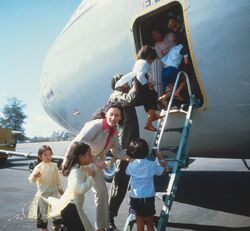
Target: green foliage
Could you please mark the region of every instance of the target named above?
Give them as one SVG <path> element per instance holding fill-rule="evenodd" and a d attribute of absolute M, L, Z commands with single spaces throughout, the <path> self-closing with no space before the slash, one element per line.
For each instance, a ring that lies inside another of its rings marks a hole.
<path fill-rule="evenodd" d="M 21 141 L 25 139 L 25 135 L 24 134 L 25 130 L 23 127 L 25 120 L 28 116 L 24 113 L 24 110 L 26 106 L 23 102 L 15 97 L 12 97 L 7 99 L 7 103 L 3 108 L 2 113 L 4 116 L 5 117 L 0 117 L 0 125 L 3 127 L 7 128 L 11 128 L 12 130 L 21 131 L 22 133 L 23 134 L 18 134 L 16 138 Z"/>
<path fill-rule="evenodd" d="M 75 136 L 71 133 L 66 131 L 54 131 L 50 137 L 35 136 L 31 138 L 29 138 L 27 139 L 31 142 L 43 142 L 60 141 L 69 141 L 73 139 L 74 137 Z"/>

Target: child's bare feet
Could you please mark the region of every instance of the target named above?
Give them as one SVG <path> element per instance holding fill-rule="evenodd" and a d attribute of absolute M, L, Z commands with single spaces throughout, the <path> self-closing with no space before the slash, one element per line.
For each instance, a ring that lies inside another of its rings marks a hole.
<path fill-rule="evenodd" d="M 157 131 L 157 129 L 151 124 L 149 124 L 147 123 L 144 128 L 145 129 L 149 131 Z"/>
<path fill-rule="evenodd" d="M 153 116 L 152 121 L 155 121 L 163 118 L 165 116 L 158 115 L 156 112 Z"/>

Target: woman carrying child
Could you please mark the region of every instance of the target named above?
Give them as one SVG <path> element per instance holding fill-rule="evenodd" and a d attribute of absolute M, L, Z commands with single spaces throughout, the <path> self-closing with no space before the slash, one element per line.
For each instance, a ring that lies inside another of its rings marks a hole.
<path fill-rule="evenodd" d="M 28 217 L 31 219 L 37 219 L 37 228 L 41 228 L 43 231 L 47 231 L 48 219 L 48 210 L 49 208 L 47 203 L 42 199 L 51 196 L 59 198 L 59 193 L 63 195 L 63 189 L 62 189 L 60 173 L 56 163 L 51 163 L 52 157 L 52 150 L 50 146 L 44 145 L 38 149 L 38 163 L 31 174 L 28 179 L 32 183 L 36 183 L 37 187 L 37 192 L 31 204 Z M 53 220 L 53 230 L 59 230 L 60 220 Z"/>

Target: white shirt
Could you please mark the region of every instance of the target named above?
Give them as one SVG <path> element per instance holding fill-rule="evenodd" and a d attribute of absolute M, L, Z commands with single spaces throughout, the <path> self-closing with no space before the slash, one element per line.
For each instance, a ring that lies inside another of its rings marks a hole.
<path fill-rule="evenodd" d="M 142 59 L 138 59 L 135 63 L 133 68 L 133 72 L 137 73 L 136 74 L 136 77 L 139 82 L 143 85 L 144 85 L 148 82 L 146 77 L 145 75 L 149 73 L 150 69 L 150 64 L 146 62 L 148 61 Z"/>
<path fill-rule="evenodd" d="M 84 194 L 91 188 L 94 182 L 93 177 L 88 175 L 87 173 L 87 169 L 90 168 L 94 167 L 92 164 L 83 166 L 79 166 L 78 164 L 75 164 L 72 168 L 69 174 L 68 179 L 67 189 L 65 191 L 62 197 L 59 199 L 53 197 L 49 197 L 46 201 L 52 206 L 50 212 L 49 217 L 56 217 L 60 215 L 62 210 L 70 203 L 74 203 L 76 206 L 78 214 L 86 230 L 90 231 L 94 231 L 95 230 L 91 224 L 83 209 L 84 198 Z"/>
<path fill-rule="evenodd" d="M 132 161 L 131 161 L 128 166 L 126 170 L 126 174 L 131 176 L 131 180 L 130 184 L 131 184 L 130 196 L 133 198 L 142 198 L 153 197 L 155 194 L 154 183 L 153 179 L 154 175 L 158 175 L 158 176 L 162 174 L 164 170 L 164 168 L 162 167 L 154 161 L 149 160 L 145 159 L 136 159 Z"/>
<path fill-rule="evenodd" d="M 161 59 L 161 60 L 164 65 L 164 67 L 172 66 L 173 67 L 178 68 L 180 65 L 182 60 L 181 49 L 184 47 L 182 46 L 184 45 L 181 44 L 177 45 L 171 48 L 169 52 L 164 56 Z"/>

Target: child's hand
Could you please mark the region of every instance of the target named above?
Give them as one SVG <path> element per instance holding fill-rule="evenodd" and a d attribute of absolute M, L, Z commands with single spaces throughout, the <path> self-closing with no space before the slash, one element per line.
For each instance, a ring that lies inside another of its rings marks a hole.
<path fill-rule="evenodd" d="M 185 57 L 184 55 L 184 65 L 188 65 L 189 63 L 188 57 Z"/>
<path fill-rule="evenodd" d="M 155 156 L 159 158 L 160 159 L 164 159 L 164 158 L 160 152 L 158 150 L 156 153 L 155 151 Z"/>
<path fill-rule="evenodd" d="M 62 195 L 63 195 L 64 192 L 63 189 L 59 189 L 59 194 Z"/>
<path fill-rule="evenodd" d="M 105 161 L 103 160 L 96 160 L 94 164 L 100 169 L 104 169 L 106 166 Z"/>
<path fill-rule="evenodd" d="M 158 157 L 160 165 L 165 168 L 166 166 L 166 161 L 160 152 L 156 152 L 155 154 L 157 158 Z"/>
<path fill-rule="evenodd" d="M 93 168 L 91 167 L 89 167 L 87 171 L 88 175 L 93 177 L 95 174 L 95 172 Z"/>
<path fill-rule="evenodd" d="M 40 177 L 41 175 L 41 173 L 39 169 L 35 169 L 32 173 L 33 176 L 36 177 Z"/>

